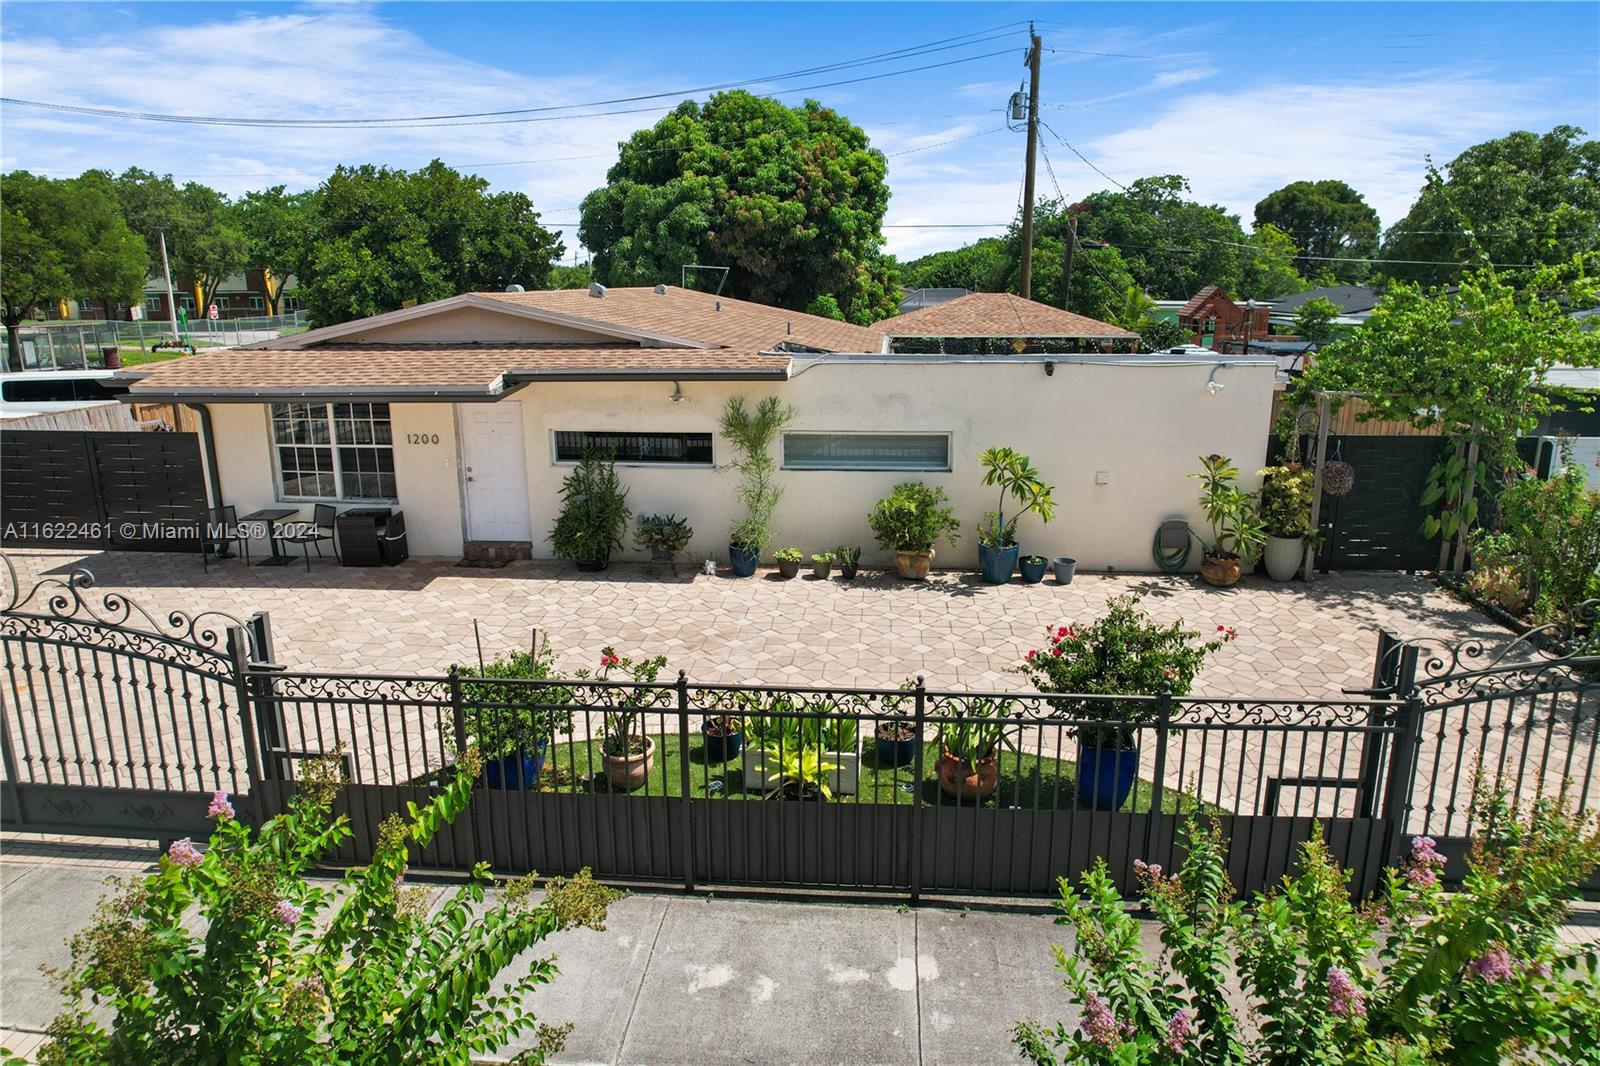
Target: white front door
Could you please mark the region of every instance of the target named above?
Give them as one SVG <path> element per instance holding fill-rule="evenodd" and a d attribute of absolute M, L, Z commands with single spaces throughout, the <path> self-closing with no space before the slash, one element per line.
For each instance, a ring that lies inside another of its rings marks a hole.
<path fill-rule="evenodd" d="M 461 439 L 467 518 L 467 539 L 471 541 L 531 541 L 531 529 L 522 412 L 520 401 L 503 400 L 491 403 L 460 404 L 457 408 Z"/>

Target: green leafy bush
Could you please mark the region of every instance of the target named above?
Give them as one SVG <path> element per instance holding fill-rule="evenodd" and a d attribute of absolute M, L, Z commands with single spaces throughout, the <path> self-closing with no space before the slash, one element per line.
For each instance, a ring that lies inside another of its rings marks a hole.
<path fill-rule="evenodd" d="M 579 925 L 600 930 L 615 893 L 594 883 L 587 873 L 551 882 L 542 902 L 533 903 L 531 877 L 512 883 L 484 910 L 488 871 L 482 866 L 431 914 L 425 889 L 403 887 L 407 851 L 424 845 L 467 808 L 479 766 L 476 752 L 466 755 L 445 790 L 404 820 L 394 815 L 382 824 L 374 860 L 329 889 L 306 881 L 307 868 L 351 835 L 346 818 L 330 816 L 340 783 L 337 757 L 309 764 L 287 812 L 253 832 L 237 820 L 225 795 L 214 795 L 210 811 L 217 824 L 203 853 L 187 838 L 169 847 L 156 874 L 127 884 L 102 903 L 92 923 L 73 939 L 71 967 L 56 976 L 69 1003 L 52 1024 L 39 1061 L 46 1066 L 106 1066 L 132 1064 L 292 1063 L 314 1065 L 464 1064 L 534 1028 L 539 1046 L 523 1061 L 538 1062 L 560 1046 L 568 1028 L 538 1025 L 524 999 L 557 975 L 553 958 L 532 958 L 506 988 L 497 988 L 513 961 L 555 931 Z"/>
<path fill-rule="evenodd" d="M 1227 457 L 1217 454 L 1201 457 L 1202 471 L 1189 475 L 1202 481 L 1201 503 L 1212 529 L 1212 538 L 1205 552 L 1212 557 L 1230 558 L 1249 556 L 1260 550 L 1264 542 L 1265 532 L 1254 497 L 1237 486 L 1239 471 Z"/>
<path fill-rule="evenodd" d="M 515 651 L 474 668 L 467 666 L 457 666 L 464 706 L 463 715 L 469 735 L 484 758 L 495 759 L 520 751 L 532 753 L 541 741 L 546 741 L 555 733 L 571 733 L 573 716 L 571 688 L 556 685 L 496 684 L 496 681 L 548 680 L 557 677 L 549 641 L 536 650 Z"/>
<path fill-rule="evenodd" d="M 1013 1027 L 1014 1042 L 1036 1064 L 1259 1063 L 1266 1066 L 1411 1064 L 1588 1063 L 1600 1044 L 1600 946 L 1565 947 L 1557 934 L 1571 897 L 1600 860 L 1600 831 L 1593 816 L 1576 816 L 1562 799 L 1541 799 L 1519 814 L 1497 790 L 1473 810 L 1479 827 L 1459 891 L 1445 892 L 1438 876 L 1446 863 L 1430 838 L 1416 837 L 1403 864 L 1387 873 L 1383 897 L 1370 906 L 1351 903 L 1348 881 L 1317 833 L 1301 848 L 1298 873 L 1248 907 L 1236 902 L 1225 872 L 1226 849 L 1217 830 L 1186 825 L 1186 858 L 1176 874 L 1136 861 L 1145 903 L 1161 924 L 1162 957 L 1146 958 L 1137 921 L 1127 910 L 1102 859 L 1074 890 L 1063 878 L 1057 922 L 1076 929 L 1073 952 L 1054 948 L 1058 969 L 1082 1016 L 1077 1028 L 1024 1021 Z"/>
<path fill-rule="evenodd" d="M 1267 467 L 1262 470 L 1263 481 L 1259 496 L 1259 517 L 1266 536 L 1281 538 L 1301 538 L 1311 534 L 1311 514 L 1316 473 L 1298 463 L 1288 465 Z"/>
<path fill-rule="evenodd" d="M 799 564 L 804 558 L 803 553 L 796 547 L 781 548 L 774 552 L 774 559 L 779 562 Z"/>
<path fill-rule="evenodd" d="M 650 514 L 637 516 L 634 537 L 635 547 L 642 551 L 649 551 L 669 559 L 674 559 L 683 552 L 693 537 L 693 529 L 686 520 L 673 515 Z"/>
<path fill-rule="evenodd" d="M 1047 524 L 1054 516 L 1053 488 L 1045 483 L 1028 457 L 1008 447 L 992 447 L 979 454 L 979 463 L 984 471 L 984 486 L 999 487 L 998 509 L 985 512 L 978 529 L 979 543 L 988 548 L 1005 548 L 1015 544 L 1016 527 L 1021 516 L 1031 511 Z M 1003 513 L 1008 495 L 1020 504 L 1020 510 L 1008 520 Z"/>
<path fill-rule="evenodd" d="M 1210 640 L 1179 622 L 1161 626 L 1140 608 L 1140 596 L 1129 594 L 1107 600 L 1107 614 L 1084 627 L 1072 624 L 1046 629 L 1046 645 L 1028 651 L 1018 669 L 1040 692 L 1082 695 L 1156 695 L 1165 690 L 1175 695 L 1187 695 L 1207 656 L 1237 636 L 1235 628 L 1219 624 Z M 1057 709 L 1097 721 L 1138 723 L 1146 719 L 1150 705 L 1137 701 L 1055 701 Z M 1127 747 L 1134 743 L 1131 727 L 1089 727 L 1089 741 L 1100 746 Z"/>
<path fill-rule="evenodd" d="M 889 496 L 879 500 L 868 517 L 869 524 L 880 547 L 906 552 L 928 552 L 939 539 L 944 538 L 954 545 L 958 540 L 960 525 L 942 487 L 932 488 L 920 482 L 904 482 L 897 485 Z"/>
<path fill-rule="evenodd" d="M 1588 490 L 1584 470 L 1569 461 L 1544 481 L 1525 474 L 1506 485 L 1498 500 L 1498 528 L 1507 540 L 1493 545 L 1504 550 L 1500 562 L 1511 565 L 1519 575 L 1535 620 L 1542 622 L 1564 622 L 1572 619 L 1575 608 L 1585 600 L 1600 595 L 1600 491 Z"/>
<path fill-rule="evenodd" d="M 585 453 L 565 480 L 561 491 L 562 509 L 549 535 L 555 556 L 584 564 L 605 565 L 613 552 L 620 549 L 631 512 L 626 503 L 627 489 L 623 487 L 609 456 L 591 451 Z"/>
<path fill-rule="evenodd" d="M 737 455 L 731 466 L 740 474 L 741 482 L 735 497 L 746 510 L 730 532 L 731 543 L 760 553 L 771 542 L 774 515 L 784 491 L 776 482 L 777 464 L 770 449 L 784 427 L 793 419 L 795 411 L 773 395 L 763 398 L 753 411 L 746 407 L 742 397 L 729 397 L 720 419 L 719 433 L 731 443 Z"/>

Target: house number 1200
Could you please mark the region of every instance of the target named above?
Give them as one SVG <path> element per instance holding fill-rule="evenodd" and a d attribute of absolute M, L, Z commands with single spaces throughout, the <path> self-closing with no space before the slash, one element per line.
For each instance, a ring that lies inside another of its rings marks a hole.
<path fill-rule="evenodd" d="M 407 444 L 438 444 L 440 439 L 438 434 L 429 434 L 407 433 Z"/>

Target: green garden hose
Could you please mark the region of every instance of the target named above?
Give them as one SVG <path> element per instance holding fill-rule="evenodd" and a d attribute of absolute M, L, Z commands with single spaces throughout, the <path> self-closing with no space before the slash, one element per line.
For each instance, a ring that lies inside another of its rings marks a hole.
<path fill-rule="evenodd" d="M 1183 570 L 1189 561 L 1194 535 L 1185 522 L 1168 522 L 1159 527 L 1152 541 L 1152 555 L 1158 567 L 1165 573 L 1177 573 Z M 1175 532 L 1180 526 L 1185 537 L 1181 547 L 1166 548 L 1162 546 L 1163 533 L 1172 528 Z"/>

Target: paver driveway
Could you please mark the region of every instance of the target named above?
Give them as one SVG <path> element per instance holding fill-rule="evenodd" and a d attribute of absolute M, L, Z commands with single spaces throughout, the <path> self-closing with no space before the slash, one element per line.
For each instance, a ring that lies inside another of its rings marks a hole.
<path fill-rule="evenodd" d="M 1051 626 L 1094 619 L 1111 596 L 1140 591 L 1157 621 L 1181 620 L 1209 634 L 1221 623 L 1238 628 L 1240 638 L 1214 655 L 1197 681 L 1196 695 L 1325 699 L 1369 683 L 1378 627 L 1410 637 L 1509 639 L 1510 634 L 1421 578 L 1387 573 L 1327 575 L 1310 584 L 1277 585 L 1255 577 L 1230 590 L 1215 590 L 1190 577 L 1080 574 L 1072 584 L 985 586 L 972 574 L 940 574 L 924 585 L 868 573 L 853 581 L 780 580 L 770 571 L 742 580 L 646 564 L 619 564 L 596 576 L 551 563 L 516 563 L 499 570 L 465 569 L 445 559 L 415 559 L 397 568 L 345 569 L 331 563 L 250 569 L 232 560 L 203 574 L 197 557 L 165 554 L 17 551 L 9 553 L 23 583 L 86 566 L 100 591 L 124 592 L 151 612 L 217 610 L 243 617 L 256 610 L 270 612 L 276 658 L 289 667 L 346 671 L 431 674 L 475 659 L 473 621 L 479 622 L 487 655 L 527 644 L 532 626 L 549 635 L 563 668 L 592 665 L 607 643 L 627 654 L 664 654 L 695 681 L 886 686 L 921 673 L 932 688 L 1015 689 L 1022 679 L 1009 671 Z"/>

